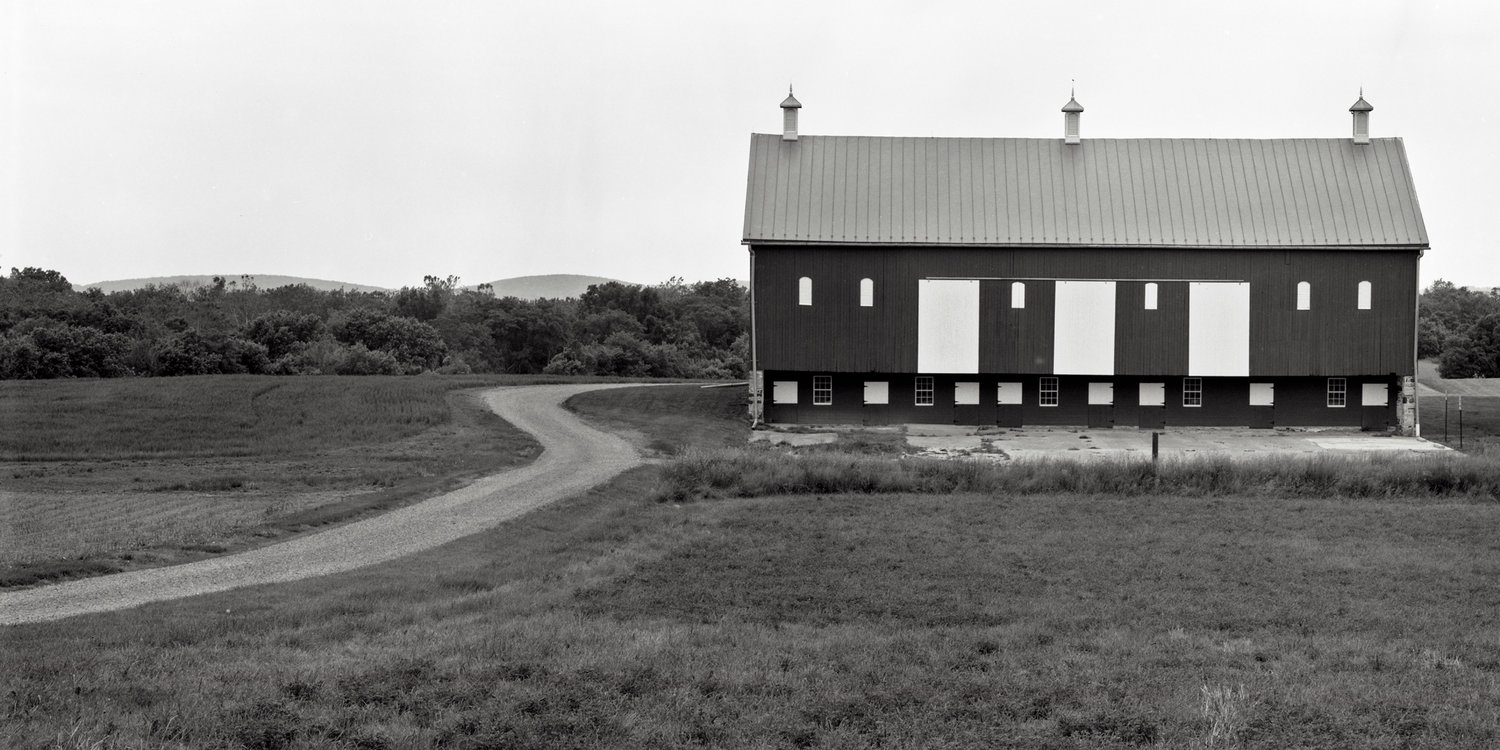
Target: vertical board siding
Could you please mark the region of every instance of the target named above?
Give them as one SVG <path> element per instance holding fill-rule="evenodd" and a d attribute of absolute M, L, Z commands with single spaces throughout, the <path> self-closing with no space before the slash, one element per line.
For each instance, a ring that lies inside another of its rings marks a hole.
<path fill-rule="evenodd" d="M 832 373 L 832 404 L 812 405 L 812 383 L 818 373 L 767 371 L 766 383 L 795 382 L 799 395 L 798 404 L 766 404 L 766 419 L 772 423 L 859 424 L 927 423 L 988 425 L 1004 422 L 1007 415 L 1025 425 L 1087 425 L 1090 419 L 1090 384 L 1102 382 L 1094 376 L 1059 376 L 1059 405 L 1052 407 L 1038 406 L 1038 376 L 994 375 L 934 375 L 934 405 L 915 406 L 913 373 L 882 373 L 879 378 L 889 383 L 888 403 L 867 405 L 863 402 L 865 375 Z M 1182 378 L 1111 377 L 1113 399 L 1112 414 L 1116 425 L 1133 425 L 1140 417 L 1142 383 L 1161 383 L 1165 404 L 1156 408 L 1168 426 L 1247 426 L 1257 423 L 1255 411 L 1260 409 L 1274 426 L 1362 426 L 1372 412 L 1383 425 L 1397 422 L 1396 399 L 1388 397 L 1386 406 L 1362 406 L 1360 395 L 1368 387 L 1383 387 L 1389 395 L 1397 392 L 1398 380 L 1392 377 L 1349 378 L 1347 406 L 1339 408 L 1326 406 L 1326 377 L 1267 378 L 1275 392 L 1275 406 L 1251 406 L 1251 378 L 1202 377 L 1202 407 L 1187 407 L 1182 405 Z M 996 392 L 1000 383 L 1020 383 L 1021 405 L 999 407 Z M 959 382 L 977 382 L 979 399 L 975 406 L 954 403 Z"/>
<path fill-rule="evenodd" d="M 1188 319 L 1187 284 L 1182 282 L 1157 282 L 1157 310 L 1144 309 L 1144 282 L 1130 281 L 1117 284 L 1116 313 L 1115 372 L 1124 375 L 1148 375 L 1158 373 L 1187 373 L 1187 325 Z"/>
<path fill-rule="evenodd" d="M 986 280 L 981 282 L 980 309 L 980 372 L 1048 374 L 1053 373 L 1054 281 L 1026 281 L 1026 307 L 1017 309 L 1011 307 L 1011 281 Z"/>
<path fill-rule="evenodd" d="M 1270 377 L 1413 374 L 1418 253 L 1411 251 L 1322 251 L 1095 248 L 1086 249 L 906 247 L 881 248 L 757 246 L 755 276 L 757 351 L 762 369 L 852 372 L 917 372 L 917 281 L 933 277 L 979 278 L 979 372 L 1053 373 L 1054 279 L 1120 279 L 1115 306 L 1114 368 L 1119 374 L 1187 373 L 1187 279 L 1249 282 L 1249 375 Z M 1144 279 L 1159 283 L 1158 311 L 1141 311 L 1136 297 Z M 1302 279 L 1312 284 L 1313 306 L 1309 311 L 1295 311 L 1295 284 Z M 1009 309 L 1009 282 L 1026 278 L 1026 309 Z M 813 306 L 797 306 L 797 279 L 803 275 L 813 279 Z M 875 306 L 860 307 L 857 286 L 863 277 L 875 281 Z M 1358 310 L 1358 281 L 1372 282 L 1372 310 Z"/>

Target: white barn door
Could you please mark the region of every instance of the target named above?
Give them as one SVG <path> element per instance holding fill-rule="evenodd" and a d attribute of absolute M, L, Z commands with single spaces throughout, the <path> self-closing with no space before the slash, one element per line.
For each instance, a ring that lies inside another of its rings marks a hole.
<path fill-rule="evenodd" d="M 1105 375 L 1114 375 L 1116 290 L 1114 281 L 1060 281 L 1055 283 L 1054 374 Z"/>
<path fill-rule="evenodd" d="M 975 280 L 936 280 L 918 279 L 918 313 L 917 366 L 920 373 L 941 373 L 970 374 L 977 373 L 979 368 L 979 282 Z"/>
<path fill-rule="evenodd" d="M 1188 353 L 1188 375 L 1193 377 L 1214 376 L 1245 377 L 1249 375 L 1250 328 L 1250 286 L 1248 282 L 1190 282 L 1189 287 Z"/>

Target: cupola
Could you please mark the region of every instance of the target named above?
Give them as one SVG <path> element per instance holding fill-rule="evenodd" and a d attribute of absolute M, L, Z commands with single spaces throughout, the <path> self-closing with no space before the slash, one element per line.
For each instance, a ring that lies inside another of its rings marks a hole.
<path fill-rule="evenodd" d="M 1070 91 L 1070 100 L 1061 110 L 1065 115 L 1065 143 L 1069 145 L 1075 145 L 1080 143 L 1080 125 L 1081 113 L 1085 110 L 1076 100 L 1074 92 Z"/>
<path fill-rule="evenodd" d="M 1349 108 L 1353 118 L 1353 129 L 1352 142 L 1357 145 L 1366 145 L 1370 144 L 1369 125 L 1369 114 L 1374 108 L 1363 98 L 1361 89 L 1359 99 Z"/>
<path fill-rule="evenodd" d="M 780 106 L 783 110 L 783 119 L 784 123 L 782 141 L 798 141 L 798 111 L 802 105 L 792 94 L 792 90 L 789 85 L 789 94 Z"/>

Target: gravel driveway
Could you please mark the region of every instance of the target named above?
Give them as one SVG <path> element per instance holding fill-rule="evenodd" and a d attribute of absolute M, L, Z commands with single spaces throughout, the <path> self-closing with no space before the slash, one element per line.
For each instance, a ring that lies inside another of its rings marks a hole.
<path fill-rule="evenodd" d="M 622 439 L 587 426 L 560 406 L 563 400 L 582 391 L 636 384 L 505 386 L 485 393 L 484 398 L 495 412 L 539 441 L 545 450 L 532 464 L 481 479 L 466 487 L 380 516 L 242 553 L 175 566 L 123 573 L 0 594 L 0 625 L 47 621 L 83 614 L 113 610 L 245 586 L 288 581 L 330 574 L 379 563 L 437 546 L 492 527 L 548 503 L 585 491 L 642 462 L 635 449 Z"/>

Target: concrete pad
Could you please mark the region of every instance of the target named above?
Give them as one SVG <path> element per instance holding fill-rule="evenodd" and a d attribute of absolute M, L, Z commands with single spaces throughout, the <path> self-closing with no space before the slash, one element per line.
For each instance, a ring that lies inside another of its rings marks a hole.
<path fill-rule="evenodd" d="M 1163 457 L 1214 457 L 1251 458 L 1270 455 L 1313 455 L 1327 451 L 1345 455 L 1365 452 L 1431 454 L 1450 451 L 1446 446 L 1421 439 L 1344 431 L 1278 430 L 1252 430 L 1244 428 L 1176 428 L 1158 432 L 1158 452 Z M 982 438 L 989 449 L 1001 452 L 1017 460 L 1036 459 L 1121 460 L 1151 457 L 1152 431 L 1129 428 L 1097 429 L 1054 427 L 1027 427 L 982 431 Z"/>
<path fill-rule="evenodd" d="M 828 432 L 814 433 L 785 432 L 765 430 L 752 430 L 749 437 L 749 442 L 767 442 L 773 444 L 783 444 L 797 447 L 820 444 L 826 444 L 836 442 L 839 433 Z"/>
<path fill-rule="evenodd" d="M 1309 440 L 1324 450 L 1337 451 L 1409 451 L 1438 452 L 1452 450 L 1445 446 L 1418 438 L 1404 437 L 1375 437 L 1341 436 L 1312 438 Z"/>
<path fill-rule="evenodd" d="M 956 437 L 976 434 L 976 427 L 968 425 L 938 424 L 907 424 L 905 430 L 909 439 L 913 436 L 920 437 Z"/>
<path fill-rule="evenodd" d="M 960 450 L 977 451 L 983 448 L 983 439 L 978 434 L 964 434 L 948 436 L 920 435 L 910 435 L 906 437 L 907 444 L 914 448 L 925 450 L 944 450 L 953 451 Z"/>

